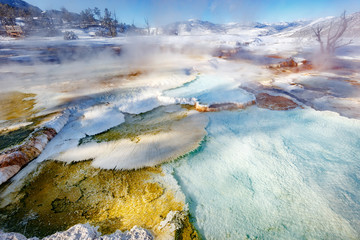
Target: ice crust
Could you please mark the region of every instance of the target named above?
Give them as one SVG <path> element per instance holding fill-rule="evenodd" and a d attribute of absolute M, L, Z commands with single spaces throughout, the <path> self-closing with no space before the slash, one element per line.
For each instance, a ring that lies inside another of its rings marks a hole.
<path fill-rule="evenodd" d="M 279 112 L 254 107 L 240 112 L 224 112 L 209 114 L 210 123 L 207 128 L 208 136 L 198 151 L 171 165 L 174 169 L 174 173 L 187 197 L 190 204 L 190 212 L 196 219 L 197 226 L 206 239 L 241 239 L 245 238 L 256 239 L 357 239 L 360 235 L 360 224 L 358 216 L 360 209 L 360 195 L 358 190 L 360 179 L 358 172 L 360 168 L 359 156 L 360 152 L 360 121 L 343 117 L 331 112 L 319 112 L 310 109 Z"/>
<path fill-rule="evenodd" d="M 201 104 L 205 104 L 209 105 L 219 103 L 246 103 L 255 100 L 255 97 L 250 93 L 244 90 L 239 88 L 236 84 L 233 78 L 221 76 L 221 74 L 211 75 L 202 75 L 198 76 L 195 80 L 181 87 L 170 90 L 165 92 L 165 95 L 174 97 L 192 99 L 190 98 L 195 98 Z"/>
<path fill-rule="evenodd" d="M 59 154 L 55 159 L 67 162 L 78 161 L 93 159 L 92 166 L 108 169 L 135 169 L 147 166 L 153 166 L 163 162 L 173 160 L 197 148 L 202 139 L 206 134 L 205 128 L 208 122 L 207 116 L 191 111 L 187 117 L 179 120 L 173 120 L 169 130 L 147 135 L 140 135 L 135 139 L 126 138 L 114 141 L 98 143 L 94 142 L 89 143 L 71 148 Z M 179 111 L 180 106 L 174 106 L 175 110 Z M 172 111 L 171 107 L 167 107 L 168 111 Z M 156 118 L 152 121 L 157 121 Z"/>
<path fill-rule="evenodd" d="M 85 110 L 82 118 L 80 123 L 81 125 L 80 130 L 87 135 L 93 135 L 97 133 L 102 132 L 110 128 L 115 126 L 124 121 L 124 115 L 114 107 L 110 106 L 94 106 Z"/>
<path fill-rule="evenodd" d="M 88 104 L 74 108 L 74 107 L 66 111 L 64 115 L 45 125 L 48 126 L 52 126 L 56 127 L 63 124 L 63 119 L 68 119 L 67 124 L 62 129 L 49 143 L 41 154 L 36 160 L 36 163 L 49 159 L 63 151 L 65 151 L 78 145 L 80 139 L 88 135 L 99 133 L 124 122 L 124 114 L 119 111 L 113 104 L 105 104 L 90 106 Z M 31 164 L 28 168 L 27 172 L 36 167 L 36 164 Z M 20 179 L 25 173 L 20 172 L 20 176 L 14 179 Z"/>

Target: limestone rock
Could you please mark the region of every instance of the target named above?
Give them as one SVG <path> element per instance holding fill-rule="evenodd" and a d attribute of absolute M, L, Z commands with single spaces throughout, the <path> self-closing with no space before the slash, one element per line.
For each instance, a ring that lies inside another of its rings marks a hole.
<path fill-rule="evenodd" d="M 228 110 L 234 110 L 243 109 L 247 108 L 247 107 L 255 104 L 255 101 L 249 101 L 251 102 L 243 103 L 224 103 L 212 104 L 208 106 L 207 105 L 203 105 L 196 103 L 195 104 L 195 109 L 200 112 L 216 112 Z"/>
<path fill-rule="evenodd" d="M 34 132 L 31 137 L 26 140 L 23 144 L 15 148 L 0 153 L 0 184 L 5 182 L 17 173 L 21 168 L 34 159 L 39 156 L 47 144 L 57 133 L 54 129 L 50 128 L 44 128 Z"/>
<path fill-rule="evenodd" d="M 58 232 L 50 236 L 43 238 L 43 240 L 79 240 L 83 239 L 90 240 L 153 240 L 154 238 L 151 233 L 147 230 L 134 226 L 131 230 L 124 233 L 118 230 L 114 233 L 110 235 L 106 235 L 102 236 L 97 230 L 97 227 L 93 227 L 88 224 L 78 224 L 63 232 Z M 0 230 L 0 239 L 5 240 L 40 240 L 37 238 L 27 238 L 21 234 L 17 233 L 5 233 Z"/>

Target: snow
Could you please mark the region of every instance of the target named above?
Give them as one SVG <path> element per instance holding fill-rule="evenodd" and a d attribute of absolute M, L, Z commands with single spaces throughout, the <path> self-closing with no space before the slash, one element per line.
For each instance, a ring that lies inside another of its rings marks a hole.
<path fill-rule="evenodd" d="M 99 143 L 93 142 L 81 145 L 63 152 L 59 156 L 55 156 L 55 159 L 67 162 L 86 160 L 93 159 L 92 164 L 93 166 L 105 169 L 135 169 L 147 166 L 154 166 L 160 163 L 173 160 L 197 148 L 206 133 L 205 128 L 207 124 L 207 119 L 204 115 L 194 112 L 190 112 L 187 117 L 179 120 L 173 119 L 174 123 L 171 124 L 169 130 L 162 131 L 144 135 L 140 133 L 135 139 L 129 138 L 114 141 Z M 159 123 L 168 121 L 165 115 L 151 121 L 160 121 Z M 177 115 L 185 114 L 183 111 Z M 179 111 L 179 107 L 174 108 Z"/>
<path fill-rule="evenodd" d="M 119 111 L 115 108 L 110 106 L 109 107 L 105 106 L 94 106 L 84 110 L 83 117 L 81 121 L 81 131 L 86 135 L 94 135 L 97 133 L 102 132 L 110 128 L 115 126 L 124 121 L 124 114 Z"/>
<path fill-rule="evenodd" d="M 209 104 L 207 105 L 218 103 L 246 103 L 251 101 L 255 99 L 253 95 L 241 89 L 237 86 L 234 87 L 234 81 L 231 79 L 227 79 L 219 75 L 202 75 L 198 77 L 198 78 L 182 87 L 167 91 L 166 95 L 170 96 L 186 98 L 190 99 L 193 98 L 197 99 L 201 104 Z"/>
<path fill-rule="evenodd" d="M 104 131 L 120 124 L 125 121 L 124 116 L 114 105 L 109 104 L 105 104 L 93 106 L 89 106 L 86 104 L 84 104 L 83 108 L 75 108 L 67 111 L 71 114 L 68 122 L 65 126 L 52 140 L 47 146 L 46 150 L 35 160 L 38 162 L 45 160 L 54 155 L 73 147 L 76 147 L 78 144 L 80 139 L 85 137 L 88 135 L 93 135 Z"/>

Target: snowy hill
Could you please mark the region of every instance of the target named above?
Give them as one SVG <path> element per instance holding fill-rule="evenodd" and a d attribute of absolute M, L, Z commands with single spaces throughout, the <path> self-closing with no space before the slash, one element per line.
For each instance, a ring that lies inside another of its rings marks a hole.
<path fill-rule="evenodd" d="M 41 9 L 26 2 L 21 0 L 0 0 L 0 4 L 6 4 L 12 7 L 24 10 L 30 10 L 34 11 L 38 13 L 41 13 L 42 11 Z"/>
<path fill-rule="evenodd" d="M 225 33 L 225 29 L 222 28 L 221 25 L 215 24 L 207 21 L 195 20 L 187 20 L 189 21 L 184 21 L 172 23 L 160 28 L 161 33 L 165 34 L 174 35 L 197 35 L 210 34 L 214 34 Z"/>
<path fill-rule="evenodd" d="M 324 18 L 318 19 L 312 22 L 305 26 L 298 28 L 293 32 L 289 32 L 291 37 L 295 37 L 310 38 L 313 36 L 313 28 L 320 27 L 324 28 L 324 34 L 327 34 L 331 24 L 333 21 L 333 25 L 335 26 L 339 23 L 340 19 L 339 17 L 326 17 L 328 18 Z M 356 12 L 356 13 L 349 15 L 345 16 L 349 20 L 347 29 L 344 34 L 344 37 L 353 38 L 360 38 L 360 12 Z"/>
<path fill-rule="evenodd" d="M 172 23 L 158 29 L 158 33 L 164 34 L 175 35 L 196 35 L 219 34 L 240 34 L 251 31 L 257 34 L 257 36 L 262 35 L 268 35 L 284 31 L 295 28 L 295 27 L 304 26 L 309 23 L 304 21 L 288 22 L 276 23 L 272 24 L 262 23 L 251 23 L 247 24 L 239 23 L 215 24 L 207 21 L 195 20 L 187 20 L 189 21 L 184 21 Z"/>

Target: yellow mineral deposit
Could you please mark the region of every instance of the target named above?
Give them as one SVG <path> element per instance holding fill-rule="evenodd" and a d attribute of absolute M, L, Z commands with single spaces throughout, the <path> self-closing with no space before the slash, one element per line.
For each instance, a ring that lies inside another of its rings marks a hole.
<path fill-rule="evenodd" d="M 105 170 L 92 167 L 89 161 L 68 164 L 49 160 L 41 164 L 35 175 L 28 178 L 18 192 L 14 192 L 4 196 L 4 189 L 0 190 L 0 227 L 7 231 L 14 231 L 24 233 L 29 237 L 35 236 L 43 237 L 58 231 L 63 231 L 78 223 L 89 223 L 95 226 L 100 226 L 99 230 L 104 234 L 109 234 L 118 229 L 122 231 L 130 230 L 134 225 L 151 230 L 157 239 L 169 239 L 169 237 L 179 239 L 199 239 L 187 216 L 183 219 L 182 226 L 176 230 L 170 227 L 160 227 L 170 212 L 188 212 L 183 199 L 176 199 L 173 191 L 166 186 L 164 175 L 160 167 L 145 168 L 138 170 L 117 171 L 113 170 Z M 156 181 L 153 180 L 156 175 Z"/>
<path fill-rule="evenodd" d="M 0 120 L 10 120 L 18 118 L 26 118 L 37 112 L 34 110 L 34 106 L 36 103 L 35 96 L 35 94 L 18 92 L 9 92 L 7 93 L 2 93 L 0 96 Z"/>

